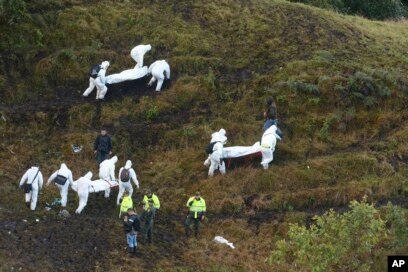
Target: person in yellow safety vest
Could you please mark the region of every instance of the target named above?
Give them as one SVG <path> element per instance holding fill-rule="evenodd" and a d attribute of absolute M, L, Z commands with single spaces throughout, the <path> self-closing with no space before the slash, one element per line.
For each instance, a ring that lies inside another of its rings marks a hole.
<path fill-rule="evenodd" d="M 146 193 L 143 199 L 143 204 L 144 206 L 147 205 L 149 200 L 152 200 L 153 202 L 153 208 L 154 206 L 155 210 L 160 209 L 160 202 L 158 197 L 153 193 L 152 193 L 150 189 L 148 189 L 144 192 Z"/>
<path fill-rule="evenodd" d="M 131 197 L 127 191 L 125 191 L 123 196 L 120 208 L 119 218 L 121 218 L 121 216 L 127 212 L 129 208 L 133 208 L 133 202 Z"/>
<path fill-rule="evenodd" d="M 155 214 L 155 210 L 156 210 L 153 205 L 153 200 L 151 199 L 144 204 L 143 211 L 140 217 L 140 221 L 144 221 L 144 225 L 142 229 L 143 235 L 143 243 L 147 242 L 152 243 L 153 233 L 153 223 Z"/>
<path fill-rule="evenodd" d="M 185 224 L 185 233 L 188 238 L 190 234 L 190 225 L 194 222 L 195 237 L 199 239 L 199 235 L 201 226 L 201 221 L 205 218 L 206 206 L 205 200 L 202 198 L 199 191 L 197 191 L 195 195 L 195 196 L 189 198 L 189 199 L 186 204 L 189 209 L 189 212 L 186 219 Z"/>

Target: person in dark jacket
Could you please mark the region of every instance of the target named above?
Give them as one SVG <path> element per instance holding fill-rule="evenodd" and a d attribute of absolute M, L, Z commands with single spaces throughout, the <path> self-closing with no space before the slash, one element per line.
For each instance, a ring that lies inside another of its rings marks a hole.
<path fill-rule="evenodd" d="M 275 125 L 277 126 L 277 113 L 276 104 L 272 96 L 267 99 L 266 110 L 264 111 L 264 115 L 265 121 L 264 126 L 263 128 L 265 132 L 270 126 Z"/>
<path fill-rule="evenodd" d="M 125 230 L 128 245 L 128 249 L 129 253 L 135 254 L 137 245 L 137 235 L 139 231 L 140 233 L 140 222 L 139 218 L 133 208 L 129 208 L 127 212 L 124 217 L 124 232 Z"/>
<path fill-rule="evenodd" d="M 264 132 L 270 127 L 273 125 L 277 126 L 277 134 L 282 138 L 283 138 L 283 134 L 281 130 L 278 127 L 277 109 L 276 104 L 272 96 L 267 99 L 266 107 L 266 111 L 265 109 L 264 114 L 265 121 L 263 126 L 263 130 Z"/>
<path fill-rule="evenodd" d="M 107 134 L 107 130 L 104 128 L 101 129 L 101 134 L 97 136 L 97 137 L 94 143 L 94 152 L 97 153 L 97 158 L 98 164 L 99 164 L 108 158 L 108 155 L 112 154 L 112 146 L 111 137 Z"/>

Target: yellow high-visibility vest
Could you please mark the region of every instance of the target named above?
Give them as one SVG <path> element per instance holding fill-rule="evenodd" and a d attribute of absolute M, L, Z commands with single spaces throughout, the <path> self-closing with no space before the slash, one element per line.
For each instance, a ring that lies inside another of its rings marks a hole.
<path fill-rule="evenodd" d="M 195 197 L 190 197 L 186 204 L 190 211 L 194 213 L 194 218 L 197 218 L 197 214 L 206 211 L 206 205 L 205 200 L 201 197 L 200 196 L 200 200 L 196 200 Z M 192 204 L 190 207 L 189 203 L 192 202 Z"/>
<path fill-rule="evenodd" d="M 119 217 L 122 213 L 126 213 L 127 212 L 129 208 L 133 208 L 133 202 L 131 197 L 129 196 L 125 196 L 125 198 L 124 196 L 121 204 Z"/>
<path fill-rule="evenodd" d="M 153 206 L 155 209 L 159 209 L 160 207 L 160 202 L 158 197 L 154 194 L 153 193 L 151 198 L 153 201 Z M 145 195 L 143 201 L 144 205 L 146 205 L 147 204 L 149 199 L 147 195 Z"/>

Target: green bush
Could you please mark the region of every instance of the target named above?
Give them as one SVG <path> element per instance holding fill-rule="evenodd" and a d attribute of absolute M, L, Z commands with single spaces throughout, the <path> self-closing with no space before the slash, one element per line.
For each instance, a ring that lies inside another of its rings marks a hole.
<path fill-rule="evenodd" d="M 25 2 L 22 0 L 0 0 L 0 22 L 2 23 L 6 23 L 11 26 L 12 25 L 21 19 L 25 16 L 26 12 Z"/>
<path fill-rule="evenodd" d="M 386 81 L 383 76 L 380 77 L 374 74 L 372 76 L 367 74 L 363 72 L 358 71 L 349 79 L 348 86 L 348 90 L 349 98 L 353 101 L 363 101 L 364 105 L 370 107 L 378 103 L 382 99 L 389 97 L 391 93 Z"/>
<path fill-rule="evenodd" d="M 407 15 L 406 5 L 408 5 L 408 1 L 394 0 L 371 0 L 367 1 L 355 0 L 288 0 L 294 2 L 299 2 L 312 5 L 317 7 L 334 10 L 338 12 L 350 14 L 360 15 L 372 19 L 379 19 L 379 20 L 391 18 L 399 18 Z"/>
<path fill-rule="evenodd" d="M 289 0 L 292 2 L 299 2 L 312 5 L 317 7 L 334 10 L 338 12 L 345 12 L 346 10 L 343 0 Z"/>
<path fill-rule="evenodd" d="M 377 247 L 386 237 L 386 228 L 385 221 L 378 216 L 378 212 L 374 206 L 363 202 L 352 201 L 350 205 L 351 210 L 343 214 L 338 214 L 332 210 L 321 216 L 314 216 L 315 222 L 309 229 L 304 226 L 296 224 L 291 224 L 288 232 L 288 236 L 287 240 L 280 240 L 277 244 L 276 248 L 267 260 L 269 264 L 296 270 L 297 266 L 306 271 L 370 271 L 373 263 L 373 257 L 379 254 Z"/>
<path fill-rule="evenodd" d="M 405 13 L 404 7 L 400 0 L 373 0 L 369 1 L 351 0 L 343 0 L 345 5 L 347 8 L 349 13 L 361 15 L 369 18 L 376 19 L 398 18 L 404 16 L 406 12 Z"/>

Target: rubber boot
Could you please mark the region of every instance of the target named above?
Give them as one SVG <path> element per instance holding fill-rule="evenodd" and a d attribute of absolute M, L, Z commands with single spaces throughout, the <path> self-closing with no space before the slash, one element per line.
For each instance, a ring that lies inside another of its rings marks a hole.
<path fill-rule="evenodd" d="M 29 208 L 30 208 L 30 202 L 26 202 L 26 207 Z"/>

